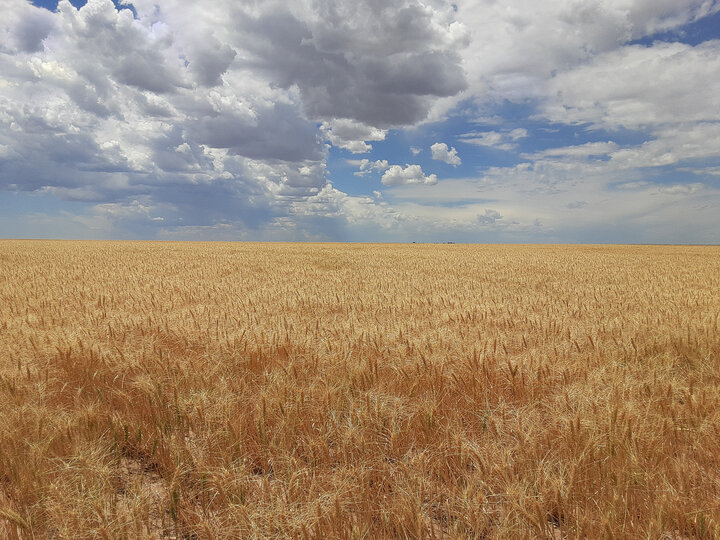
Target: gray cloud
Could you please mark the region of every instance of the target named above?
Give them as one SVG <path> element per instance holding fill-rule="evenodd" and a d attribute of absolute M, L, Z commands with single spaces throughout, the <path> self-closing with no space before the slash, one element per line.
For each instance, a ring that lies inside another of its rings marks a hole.
<path fill-rule="evenodd" d="M 349 118 L 365 124 L 381 128 L 414 123 L 424 119 L 432 102 L 430 98 L 455 95 L 466 87 L 459 55 L 453 50 L 438 50 L 437 32 L 432 29 L 432 10 L 422 9 L 416 4 L 395 7 L 393 20 L 402 21 L 400 34 L 383 25 L 367 28 L 359 24 L 372 13 L 372 2 L 359 2 L 353 9 L 355 13 L 366 10 L 364 17 L 349 20 L 357 26 L 350 26 L 347 20 L 339 24 L 340 13 L 350 9 L 321 3 L 308 13 L 308 20 L 304 21 L 289 12 L 270 12 L 243 17 L 240 22 L 245 46 L 250 53 L 247 65 L 262 71 L 283 88 L 298 87 L 306 113 L 313 118 Z M 323 14 L 331 20 L 318 19 Z M 338 23 L 334 30 L 326 29 Z"/>
<path fill-rule="evenodd" d="M 188 62 L 188 66 L 198 82 L 205 86 L 213 86 L 221 84 L 221 75 L 226 72 L 238 53 L 227 44 L 222 44 L 211 36 L 208 36 L 204 42 L 195 48 L 194 53 Z"/>
<path fill-rule="evenodd" d="M 490 225 L 495 225 L 497 221 L 502 219 L 504 217 L 498 211 L 491 209 L 485 209 L 484 213 L 477 216 L 478 223 L 485 226 Z"/>
<path fill-rule="evenodd" d="M 0 27 L 0 53 L 15 54 L 20 52 L 31 53 L 42 49 L 44 40 L 49 34 L 53 28 L 55 23 L 54 17 L 46 10 L 31 5 L 24 0 L 5 0 L 3 7 L 3 23 Z"/>
<path fill-rule="evenodd" d="M 237 154 L 254 159 L 274 159 L 286 161 L 302 161 L 308 159 L 323 160 L 325 150 L 320 140 L 316 127 L 299 116 L 299 111 L 290 106 L 281 104 L 273 104 L 270 108 L 260 110 L 253 122 L 246 118 L 228 113 L 197 118 L 188 128 L 188 135 L 202 144 L 217 148 L 226 148 Z"/>
<path fill-rule="evenodd" d="M 35 9 L 29 12 L 21 19 L 15 28 L 15 35 L 19 48 L 25 52 L 36 52 L 43 47 L 42 41 L 49 35 L 54 26 L 54 22 L 51 16 L 42 10 Z"/>

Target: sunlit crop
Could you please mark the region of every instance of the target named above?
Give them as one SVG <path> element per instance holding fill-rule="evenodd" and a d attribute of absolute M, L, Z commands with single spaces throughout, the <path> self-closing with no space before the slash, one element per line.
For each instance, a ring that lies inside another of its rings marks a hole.
<path fill-rule="evenodd" d="M 669 538 L 715 538 L 720 536 L 720 249 L 712 247 L 508 246 L 56 242 L 0 241 L 0 538 Z"/>

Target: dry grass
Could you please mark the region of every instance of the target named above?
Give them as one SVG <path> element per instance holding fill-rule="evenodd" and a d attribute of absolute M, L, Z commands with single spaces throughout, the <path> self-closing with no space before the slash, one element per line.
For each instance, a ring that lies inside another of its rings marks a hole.
<path fill-rule="evenodd" d="M 359 245 L 85 243 L 5 241 L 0 250 L 0 538 L 651 538 L 720 538 L 720 249 L 709 247 L 400 246 Z"/>

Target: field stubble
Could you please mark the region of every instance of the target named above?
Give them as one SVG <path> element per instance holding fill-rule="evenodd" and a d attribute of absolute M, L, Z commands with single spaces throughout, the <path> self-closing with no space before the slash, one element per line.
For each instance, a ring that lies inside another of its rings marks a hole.
<path fill-rule="evenodd" d="M 720 536 L 720 249 L 709 247 L 483 246 L 31 242 L 3 241 L 0 252 L 0 536 L 10 538 L 566 538 L 711 538 Z"/>

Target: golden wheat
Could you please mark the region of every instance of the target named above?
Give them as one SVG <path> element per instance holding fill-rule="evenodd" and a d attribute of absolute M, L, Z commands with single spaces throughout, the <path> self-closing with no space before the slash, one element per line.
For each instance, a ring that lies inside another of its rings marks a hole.
<path fill-rule="evenodd" d="M 2 241 L 0 255 L 0 537 L 17 538 L 712 538 L 720 535 L 720 249 L 712 247 L 483 246 L 60 242 Z"/>

